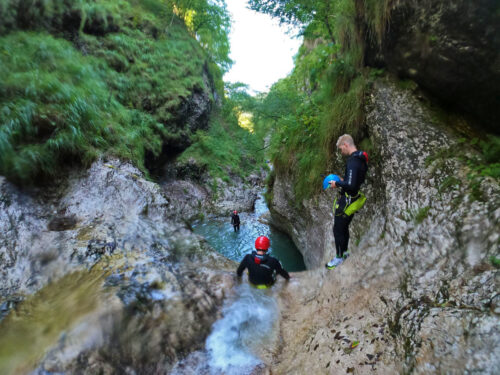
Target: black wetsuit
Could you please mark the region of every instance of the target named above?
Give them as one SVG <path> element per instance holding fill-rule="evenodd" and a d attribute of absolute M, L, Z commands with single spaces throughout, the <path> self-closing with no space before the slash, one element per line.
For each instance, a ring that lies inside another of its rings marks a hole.
<path fill-rule="evenodd" d="M 234 227 L 234 231 L 239 231 L 240 225 L 240 219 L 238 214 L 234 214 L 233 212 L 231 219 L 231 223 L 233 226 Z"/>
<path fill-rule="evenodd" d="M 288 273 L 277 259 L 267 254 L 262 255 L 258 255 L 256 251 L 254 251 L 250 254 L 245 255 L 237 270 L 237 275 L 241 276 L 246 267 L 248 268 L 249 280 L 253 285 L 264 285 L 271 286 L 275 281 L 276 277 L 276 273 L 278 273 L 286 279 L 288 280 L 290 277 Z"/>
<path fill-rule="evenodd" d="M 335 211 L 335 220 L 333 230 L 336 247 L 336 255 L 341 258 L 348 249 L 349 235 L 349 225 L 354 215 L 347 216 L 344 212 L 345 207 L 349 200 L 353 201 L 357 198 L 361 184 L 364 182 L 367 170 L 368 156 L 365 151 L 354 151 L 347 160 L 345 173 L 343 181 L 336 182 L 336 186 L 341 188 L 339 197 L 337 201 L 338 207 Z"/>

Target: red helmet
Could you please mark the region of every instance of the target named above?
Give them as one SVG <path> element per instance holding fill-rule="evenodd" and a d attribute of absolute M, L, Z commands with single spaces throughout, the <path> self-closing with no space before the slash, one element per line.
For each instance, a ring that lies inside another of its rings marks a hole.
<path fill-rule="evenodd" d="M 235 214 L 237 214 L 237 211 L 235 210 L 232 212 Z"/>
<path fill-rule="evenodd" d="M 268 238 L 264 236 L 260 236 L 256 239 L 255 244 L 255 248 L 258 250 L 263 250 L 267 251 L 268 250 L 270 246 L 270 242 Z"/>

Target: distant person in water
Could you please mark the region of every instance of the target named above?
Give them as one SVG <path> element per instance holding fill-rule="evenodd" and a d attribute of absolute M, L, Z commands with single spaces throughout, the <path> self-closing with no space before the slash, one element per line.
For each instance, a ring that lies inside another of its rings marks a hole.
<path fill-rule="evenodd" d="M 233 226 L 235 232 L 240 230 L 240 219 L 237 211 L 236 210 L 232 212 L 231 219 L 231 223 Z"/>
<path fill-rule="evenodd" d="M 337 181 L 329 181 L 330 187 L 336 188 L 340 188 L 339 195 L 334 202 L 333 208 L 335 217 L 333 230 L 335 239 L 336 253 L 336 257 L 326 264 L 327 269 L 332 269 L 340 265 L 349 255 L 348 249 L 349 235 L 349 225 L 352 220 L 354 214 L 364 205 L 366 198 L 359 190 L 362 183 L 364 182 L 368 166 L 368 156 L 366 152 L 357 150 L 352 137 L 347 134 L 343 134 L 338 140 L 336 146 L 343 156 L 348 156 L 344 177 Z"/>
<path fill-rule="evenodd" d="M 252 285 L 259 289 L 265 289 L 273 285 L 276 279 L 276 274 L 279 274 L 287 280 L 290 280 L 290 275 L 282 266 L 278 259 L 268 255 L 267 252 L 270 246 L 270 242 L 268 238 L 264 236 L 261 236 L 256 239 L 255 244 L 256 251 L 254 251 L 250 254 L 245 255 L 237 270 L 238 277 L 242 276 L 244 270 L 248 268 L 249 280 Z"/>

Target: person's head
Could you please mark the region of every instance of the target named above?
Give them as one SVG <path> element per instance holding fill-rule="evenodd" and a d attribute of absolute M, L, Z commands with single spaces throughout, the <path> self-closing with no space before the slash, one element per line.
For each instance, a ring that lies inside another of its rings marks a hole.
<path fill-rule="evenodd" d="M 235 214 L 236 216 L 237 212 L 236 209 L 235 211 L 234 209 L 233 214 Z"/>
<path fill-rule="evenodd" d="M 270 246 L 270 242 L 268 238 L 265 236 L 260 236 L 256 239 L 255 243 L 255 247 L 258 252 L 260 251 L 263 252 L 267 252 Z"/>
<path fill-rule="evenodd" d="M 353 153 L 353 152 L 357 150 L 356 146 L 355 146 L 353 138 L 348 134 L 344 134 L 338 138 L 336 145 L 337 149 L 341 152 L 342 155 L 349 155 Z"/>

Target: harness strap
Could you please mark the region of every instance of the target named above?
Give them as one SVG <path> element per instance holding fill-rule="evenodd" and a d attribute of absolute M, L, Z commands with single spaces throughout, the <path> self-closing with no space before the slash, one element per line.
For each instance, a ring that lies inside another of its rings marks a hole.
<path fill-rule="evenodd" d="M 344 192 L 346 202 L 341 215 L 345 215 L 350 216 L 354 214 L 357 211 L 362 208 L 366 200 L 366 196 L 362 192 L 358 191 L 358 193 L 354 196 L 350 195 L 346 192 Z M 335 198 L 333 205 L 333 210 L 334 214 L 339 207 L 338 198 Z M 339 194 L 340 198 L 342 194 Z"/>

